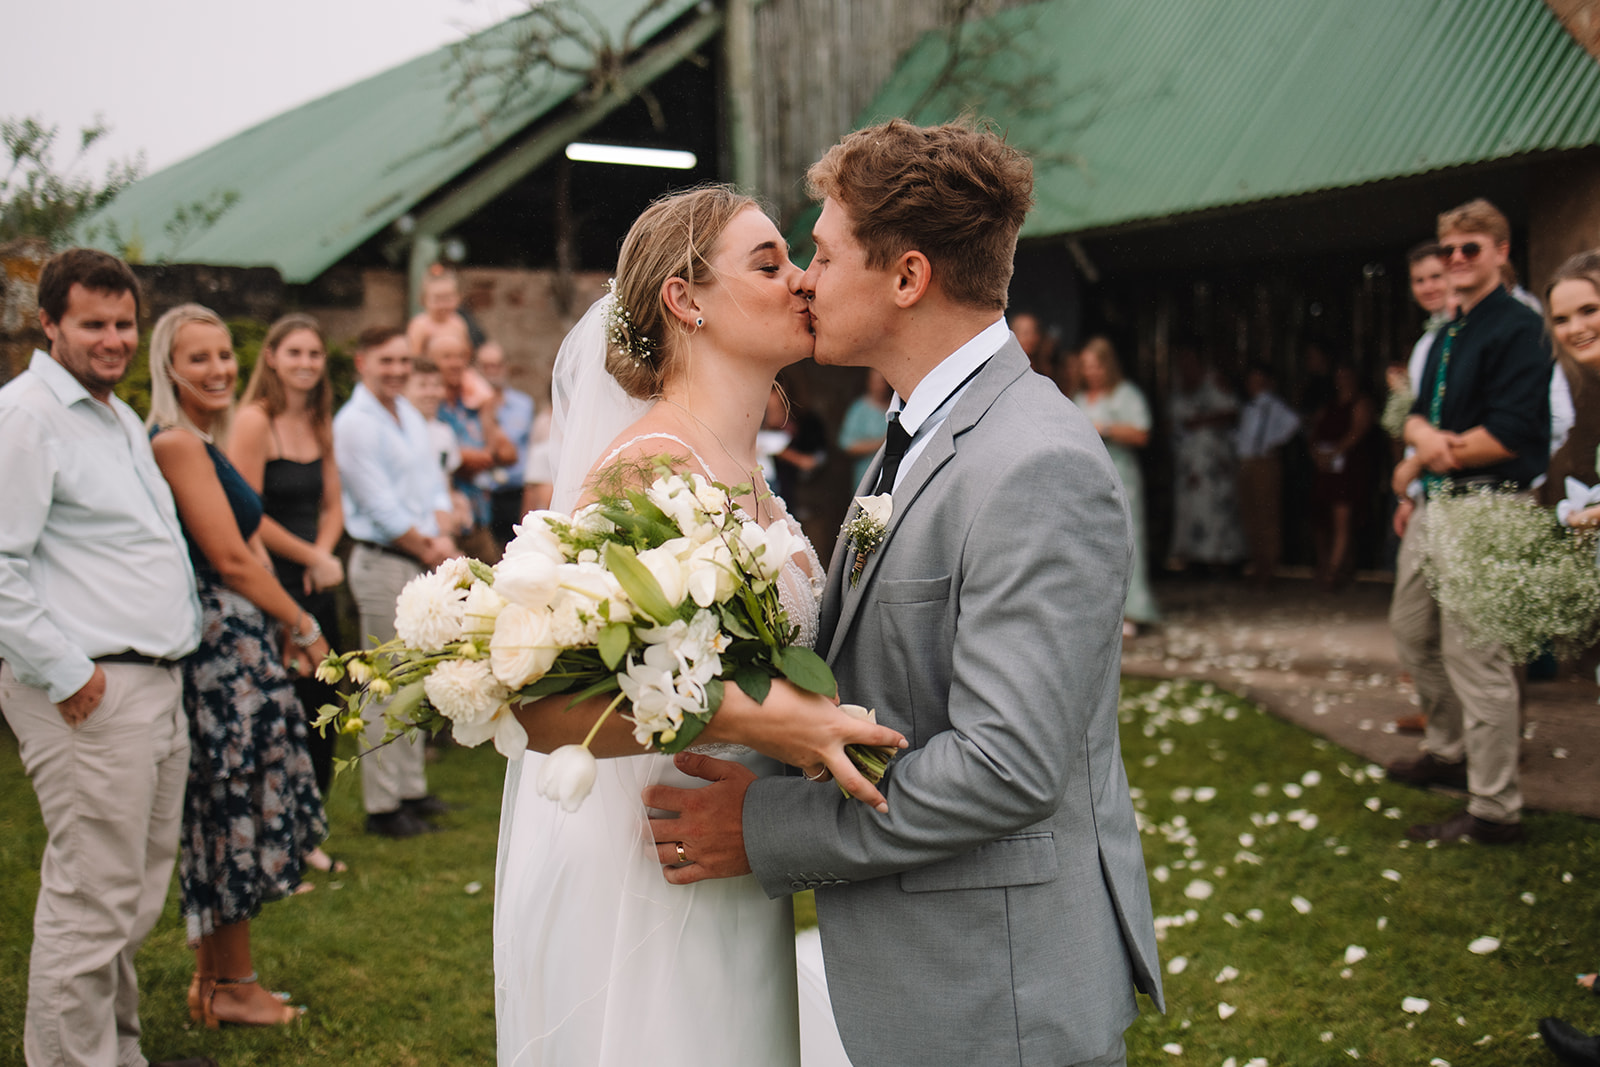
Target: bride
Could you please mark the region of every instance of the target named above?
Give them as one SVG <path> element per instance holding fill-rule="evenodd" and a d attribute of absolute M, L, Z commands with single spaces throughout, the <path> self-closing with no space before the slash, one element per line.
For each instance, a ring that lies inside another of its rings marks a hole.
<path fill-rule="evenodd" d="M 671 757 L 640 753 L 628 724 L 612 716 L 591 745 L 602 759 L 594 790 L 575 814 L 539 796 L 532 786 L 545 751 L 583 739 L 606 698 L 572 707 L 564 695 L 525 705 L 518 711 L 535 752 L 509 766 L 503 802 L 494 924 L 498 1053 L 501 1066 L 798 1065 L 803 1027 L 811 1065 L 813 1043 L 838 1043 L 825 998 L 813 994 L 799 1010 L 790 900 L 768 900 L 752 876 L 673 887 L 663 879 L 640 794 L 648 784 L 704 785 L 676 770 Z M 707 187 L 658 200 L 635 221 L 621 248 L 613 294 L 596 303 L 563 343 L 555 368 L 553 448 L 559 449 L 552 508 L 568 512 L 593 498 L 594 473 L 618 463 L 626 470 L 667 456 L 672 467 L 760 491 L 739 498 L 743 512 L 765 525 L 781 521 L 802 533 L 779 500 L 763 492 L 755 441 L 777 370 L 812 355 L 813 339 L 801 278 L 774 223 L 752 201 L 724 187 Z M 824 767 L 857 797 L 877 807 L 883 800 L 846 759 L 845 744 L 900 744 L 898 733 L 850 718 L 817 700 L 804 716 L 753 703 L 733 684 L 696 750 L 739 761 L 760 774 L 780 773 L 781 760 L 821 778 Z M 815 639 L 823 575 L 807 541 L 779 577 L 780 597 L 804 644 Z"/>

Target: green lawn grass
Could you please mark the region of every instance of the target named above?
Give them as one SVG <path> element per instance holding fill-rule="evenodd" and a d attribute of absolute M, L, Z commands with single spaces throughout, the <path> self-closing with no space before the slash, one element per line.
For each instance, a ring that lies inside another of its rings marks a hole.
<path fill-rule="evenodd" d="M 1515 848 L 1402 845 L 1405 825 L 1447 815 L 1460 801 L 1370 779 L 1361 760 L 1210 686 L 1128 682 L 1122 704 L 1124 753 L 1147 831 L 1144 838 L 1164 962 L 1188 961 L 1181 973 L 1165 975 L 1169 1013 L 1146 1012 L 1128 1033 L 1131 1064 L 1247 1064 L 1256 1056 L 1275 1066 L 1360 1062 L 1384 1064 L 1550 1064 L 1551 1059 L 1531 1034 L 1540 1015 L 1558 1014 L 1591 1031 L 1600 1029 L 1600 999 L 1576 989 L 1572 975 L 1600 963 L 1599 837 L 1594 824 L 1569 816 L 1531 814 L 1529 844 Z M 491 925 L 494 846 L 503 760 L 488 748 L 446 750 L 429 771 L 435 792 L 464 807 L 441 820 L 448 832 L 399 843 L 364 835 L 355 777 L 337 783 L 329 805 L 335 833 L 327 848 L 352 864 L 347 876 L 314 875 L 315 892 L 268 906 L 254 927 L 257 963 L 265 981 L 311 1007 L 305 1023 L 286 1032 L 191 1028 L 183 1001 L 191 966 L 174 901 L 139 956 L 147 1055 L 212 1055 L 228 1067 L 307 1064 L 420 1065 L 493 1063 Z M 43 831 L 9 731 L 0 730 L 0 1062 L 18 1064 L 32 912 Z M 1466 946 L 1481 935 L 1500 939 L 1498 951 L 1476 956 Z M 1422 1015 L 1402 1011 L 1406 996 L 1430 1001 Z M 1365 948 L 1365 959 L 1346 965 L 1348 946 Z M 799 900 L 796 913 L 809 922 L 809 900 Z M 1297 895 L 1311 906 L 1304 915 L 1291 904 Z M 1239 974 L 1218 984 L 1224 967 Z"/>

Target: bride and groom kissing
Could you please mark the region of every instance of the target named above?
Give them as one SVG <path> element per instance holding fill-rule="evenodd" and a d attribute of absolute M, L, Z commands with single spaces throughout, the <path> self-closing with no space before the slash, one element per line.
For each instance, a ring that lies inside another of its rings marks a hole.
<path fill-rule="evenodd" d="M 593 496 L 592 473 L 660 457 L 728 485 L 751 481 L 756 435 L 776 371 L 801 359 L 881 370 L 898 396 L 887 444 L 857 492 L 889 497 L 882 539 L 869 550 L 843 536 L 825 578 L 813 552 L 796 553 L 779 580 L 781 599 L 800 635 L 830 662 L 843 699 L 877 710 L 878 726 L 779 680 L 759 705 L 732 684 L 696 748 L 679 756 L 641 755 L 626 723 L 603 722 L 590 745 L 603 758 L 593 794 L 571 813 L 521 787 L 546 753 L 589 734 L 599 707 L 550 697 L 517 711 L 535 752 L 510 765 L 503 808 L 495 923 L 498 1047 L 502 1065 L 836 1064 L 840 1042 L 854 1065 L 1123 1064 L 1123 1032 L 1137 1015 L 1136 990 L 1162 1001 L 1148 886 L 1117 734 L 1121 620 L 1132 552 L 1127 508 L 1118 476 L 1090 423 L 1030 364 L 1002 319 L 1018 233 L 1032 201 L 1032 164 L 993 132 L 965 124 L 921 128 L 898 120 L 850 134 L 807 173 L 821 208 L 810 267 L 796 268 L 776 227 L 750 200 L 713 186 L 652 204 L 623 241 L 614 289 L 571 333 L 557 362 L 553 389 L 559 446 L 554 509 L 569 510 Z M 832 1010 L 796 980 L 790 894 L 814 888 Z M 863 779 L 843 750 L 852 743 L 903 746 L 879 788 Z M 760 494 L 740 503 L 759 523 L 794 523 L 778 500 Z"/>

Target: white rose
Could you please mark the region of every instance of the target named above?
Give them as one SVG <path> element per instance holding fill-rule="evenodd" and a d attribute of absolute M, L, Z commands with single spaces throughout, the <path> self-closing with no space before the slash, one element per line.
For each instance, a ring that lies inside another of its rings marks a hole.
<path fill-rule="evenodd" d="M 686 594 L 686 569 L 677 557 L 672 541 L 660 546 L 637 553 L 637 559 L 648 569 L 659 585 L 667 603 L 674 606 L 681 604 Z"/>
<path fill-rule="evenodd" d="M 521 524 L 514 527 L 516 535 L 507 545 L 502 558 L 509 558 L 532 552 L 544 555 L 553 562 L 560 563 L 566 559 L 565 546 L 556 531 L 557 525 L 563 530 L 571 525 L 565 516 L 549 511 L 534 511 L 525 516 Z"/>
<path fill-rule="evenodd" d="M 548 606 L 555 595 L 560 584 L 561 574 L 557 564 L 544 554 L 537 552 L 528 552 L 511 558 L 503 559 L 495 568 L 494 590 L 507 601 L 532 609 L 542 609 Z"/>
<path fill-rule="evenodd" d="M 510 694 L 491 674 L 489 664 L 482 661 L 462 660 L 446 660 L 438 665 L 423 682 L 423 689 L 430 702 L 453 723 L 466 724 L 487 723 Z"/>
<path fill-rule="evenodd" d="M 402 590 L 396 602 L 395 629 L 403 643 L 413 648 L 438 649 L 463 637 L 465 589 L 458 586 L 450 575 L 437 573 L 415 576 Z"/>
<path fill-rule="evenodd" d="M 551 667 L 561 650 L 552 639 L 550 613 L 545 610 L 534 611 L 514 603 L 502 610 L 497 619 L 491 640 L 489 664 L 495 677 L 512 690 L 519 689 L 542 677 Z"/>
<path fill-rule="evenodd" d="M 588 749 L 580 745 L 563 745 L 543 759 L 536 781 L 536 788 L 541 796 L 560 803 L 565 811 L 575 813 L 592 790 L 597 772 L 597 761 Z"/>
<path fill-rule="evenodd" d="M 493 633 L 495 620 L 507 602 L 488 584 L 478 581 L 468 590 L 464 603 L 464 635 L 470 637 L 487 637 Z"/>
<path fill-rule="evenodd" d="M 492 740 L 497 750 L 508 759 L 520 759 L 527 749 L 528 738 L 525 730 L 515 715 L 511 705 L 507 703 L 500 706 L 491 718 L 480 723 L 455 723 L 452 727 L 452 735 L 456 742 L 466 747 L 475 747 L 487 740 Z"/>
<path fill-rule="evenodd" d="M 693 482 L 693 490 L 701 510 L 714 518 L 719 518 L 729 511 L 730 502 L 726 493 L 707 480 L 696 477 Z"/>

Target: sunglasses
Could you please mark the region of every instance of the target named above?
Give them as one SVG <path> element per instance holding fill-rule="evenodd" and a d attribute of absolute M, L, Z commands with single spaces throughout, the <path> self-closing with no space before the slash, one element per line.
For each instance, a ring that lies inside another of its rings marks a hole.
<path fill-rule="evenodd" d="M 1477 258 L 1483 250 L 1483 246 L 1478 242 L 1468 242 L 1457 244 L 1444 244 L 1440 246 L 1440 252 L 1443 258 L 1448 262 L 1454 255 L 1458 250 L 1464 259 L 1469 262 Z"/>

